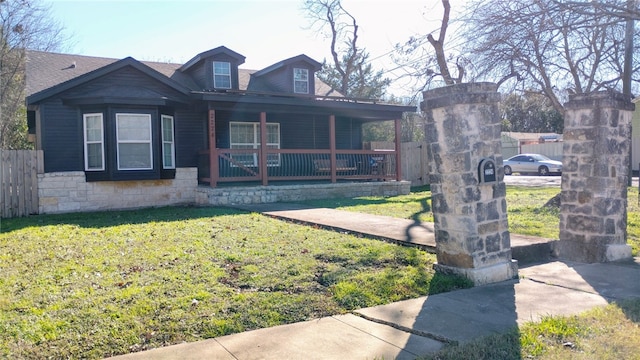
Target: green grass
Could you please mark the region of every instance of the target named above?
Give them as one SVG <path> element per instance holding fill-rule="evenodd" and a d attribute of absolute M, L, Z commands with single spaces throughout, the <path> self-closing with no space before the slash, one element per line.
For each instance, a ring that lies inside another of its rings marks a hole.
<path fill-rule="evenodd" d="M 528 323 L 505 334 L 492 335 L 460 346 L 449 346 L 436 353 L 420 357 L 421 360 L 435 360 L 484 359 L 488 360 L 533 359 L 545 360 L 550 359 L 562 360 L 585 359 L 640 359 L 640 311 L 640 299 L 634 299 L 595 308 L 577 316 L 549 316 L 537 322 Z"/>
<path fill-rule="evenodd" d="M 0 241 L 0 358 L 98 358 L 188 341 L 194 341 L 259 328 L 301 321 L 461 287 L 470 286 L 468 282 L 455 278 L 440 279 L 432 286 L 434 256 L 417 249 L 281 221 L 258 214 L 217 208 L 197 208 L 180 207 L 118 212 L 36 216 L 1 221 Z"/>
<path fill-rule="evenodd" d="M 347 312 L 351 310 L 471 286 L 462 279 L 434 275 L 432 267 L 436 257 L 423 251 L 347 234 L 277 220 L 257 214 L 219 208 L 176 207 L 130 211 L 37 216 L 3 220 L 0 226 L 0 358 L 97 358 L 212 337 Z M 513 232 L 554 238 L 558 233 L 558 210 L 543 205 L 560 190 L 556 188 L 508 187 L 507 194 L 510 227 Z M 386 198 L 378 197 L 309 202 L 314 205 L 433 222 L 428 188 L 417 188 L 409 195 Z M 628 221 L 629 242 L 637 256 L 640 245 L 640 208 L 636 189 L 630 189 Z M 519 350 L 538 346 L 522 344 L 514 337 Z"/>
<path fill-rule="evenodd" d="M 545 207 L 548 201 L 560 192 L 560 188 L 548 187 L 530 187 L 508 186 L 506 196 L 508 212 L 509 229 L 511 233 L 555 239 L 559 239 L 559 207 Z M 326 200 L 315 200 L 306 202 L 311 206 L 334 208 L 349 211 L 390 216 L 427 222 L 434 222 L 430 206 L 431 196 L 428 186 L 427 187 L 413 188 L 411 194 L 386 198 L 380 197 L 364 197 L 352 199 Z M 637 188 L 629 188 L 628 197 L 628 219 L 627 223 L 628 243 L 632 247 L 634 256 L 640 256 L 640 205 Z"/>

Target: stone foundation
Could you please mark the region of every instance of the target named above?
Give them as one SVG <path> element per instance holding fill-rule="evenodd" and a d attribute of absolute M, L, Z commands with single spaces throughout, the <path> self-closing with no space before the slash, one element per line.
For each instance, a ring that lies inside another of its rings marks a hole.
<path fill-rule="evenodd" d="M 223 187 L 213 188 L 201 186 L 196 189 L 196 204 L 201 205 L 212 205 L 216 206 L 241 205 L 281 202 L 292 202 L 316 199 L 341 198 L 350 198 L 364 196 L 392 196 L 409 194 L 411 182 L 407 181 L 391 181 L 387 182 L 361 182 L 351 183 L 317 184 L 276 185 L 247 187 Z"/>
<path fill-rule="evenodd" d="M 127 209 L 185 204 L 194 204 L 197 185 L 197 168 L 177 168 L 175 179 L 123 181 L 106 181 L 86 182 L 84 172 L 66 172 L 46 173 L 38 175 L 39 214 Z"/>
<path fill-rule="evenodd" d="M 106 181 L 86 182 L 84 172 L 66 172 L 38 174 L 39 214 L 129 209 L 175 205 L 208 205 L 219 206 L 301 201 L 314 199 L 347 198 L 366 196 L 392 196 L 409 194 L 411 182 L 405 181 L 368 182 L 282 185 L 221 187 L 213 188 L 197 185 L 197 168 L 178 168 L 175 179 L 124 181 Z"/>

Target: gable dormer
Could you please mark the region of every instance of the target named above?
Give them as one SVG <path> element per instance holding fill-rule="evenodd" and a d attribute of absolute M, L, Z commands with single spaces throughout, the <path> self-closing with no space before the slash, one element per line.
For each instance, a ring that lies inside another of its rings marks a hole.
<path fill-rule="evenodd" d="M 294 57 L 281 61 L 266 68 L 252 74 L 251 79 L 249 83 L 248 90 L 253 91 L 263 91 L 303 95 L 315 95 L 315 73 L 321 69 L 322 64 L 305 55 L 299 55 Z"/>
<path fill-rule="evenodd" d="M 197 55 L 182 66 L 179 70 L 188 75 L 200 86 L 202 90 L 239 90 L 238 67 L 245 62 L 245 57 L 223 46 L 214 49 L 203 52 Z"/>

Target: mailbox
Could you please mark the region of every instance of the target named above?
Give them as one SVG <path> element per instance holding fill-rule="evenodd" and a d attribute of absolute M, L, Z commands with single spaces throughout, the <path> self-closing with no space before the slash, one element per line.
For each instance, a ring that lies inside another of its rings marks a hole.
<path fill-rule="evenodd" d="M 497 181 L 497 177 L 495 161 L 489 158 L 485 158 L 480 161 L 478 168 L 479 179 L 479 183 L 489 183 Z"/>

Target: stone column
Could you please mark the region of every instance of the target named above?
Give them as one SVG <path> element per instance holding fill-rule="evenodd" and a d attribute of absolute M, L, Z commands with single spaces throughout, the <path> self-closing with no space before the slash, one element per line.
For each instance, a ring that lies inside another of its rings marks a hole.
<path fill-rule="evenodd" d="M 498 106 L 500 96 L 494 83 L 469 83 L 455 85 L 424 92 L 421 107 L 427 118 L 425 130 L 427 146 L 429 179 L 431 186 L 437 256 L 436 271 L 463 275 L 479 285 L 507 280 L 517 277 L 517 262 L 512 260 L 507 217 L 506 190 L 502 165 L 501 144 L 501 125 Z M 491 177 L 491 166 L 493 166 L 493 177 Z M 481 175 L 486 175 L 483 183 Z"/>
<path fill-rule="evenodd" d="M 560 241 L 555 245 L 554 252 L 556 257 L 583 262 L 605 262 L 631 258 L 631 247 L 626 244 L 627 228 L 627 189 L 629 170 L 631 138 L 631 125 L 634 107 L 628 96 L 610 91 L 605 91 L 588 94 L 573 95 L 565 106 L 562 185 L 561 192 Z"/>

